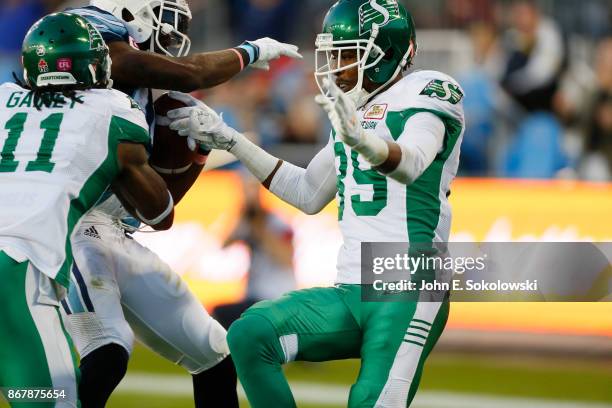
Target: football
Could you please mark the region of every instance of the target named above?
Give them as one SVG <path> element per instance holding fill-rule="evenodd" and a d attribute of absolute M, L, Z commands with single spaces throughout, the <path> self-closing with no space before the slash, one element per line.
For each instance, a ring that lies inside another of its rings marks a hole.
<path fill-rule="evenodd" d="M 176 174 L 186 171 L 196 158 L 197 154 L 189 149 L 186 137 L 182 137 L 176 132 L 169 128 L 169 121 L 167 118 L 167 112 L 171 110 L 181 108 L 186 106 L 183 102 L 173 99 L 166 94 L 164 94 L 155 101 L 154 106 L 156 117 L 156 123 L 153 138 L 153 144 L 150 159 L 151 164 L 159 173 Z"/>

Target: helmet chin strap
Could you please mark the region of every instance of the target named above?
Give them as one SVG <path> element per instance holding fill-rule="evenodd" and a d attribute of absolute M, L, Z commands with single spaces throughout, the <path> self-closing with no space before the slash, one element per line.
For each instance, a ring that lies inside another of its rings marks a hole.
<path fill-rule="evenodd" d="M 354 102 L 354 103 L 357 108 L 359 108 L 366 104 L 371 97 L 370 93 L 361 87 L 359 89 L 357 86 L 345 94 Z"/>
<path fill-rule="evenodd" d="M 108 66 L 106 76 L 106 80 L 107 82 L 106 87 L 107 89 L 111 89 L 113 86 L 114 82 L 111 78 L 112 66 L 112 60 L 109 53 L 109 55 L 107 55 Z"/>
<path fill-rule="evenodd" d="M 347 94 L 351 97 L 356 104 L 357 107 L 360 107 L 366 104 L 374 97 L 378 94 L 390 84 L 394 81 L 398 74 L 407 66 L 409 57 L 412 53 L 414 46 L 412 41 L 407 51 L 404 55 L 400 63 L 396 69 L 394 73 L 389 80 L 370 93 L 366 91 L 361 87 L 360 91 L 355 92 L 355 96 Z M 350 91 L 351 93 L 355 91 L 355 89 Z M 359 98 L 357 100 L 352 98 Z"/>

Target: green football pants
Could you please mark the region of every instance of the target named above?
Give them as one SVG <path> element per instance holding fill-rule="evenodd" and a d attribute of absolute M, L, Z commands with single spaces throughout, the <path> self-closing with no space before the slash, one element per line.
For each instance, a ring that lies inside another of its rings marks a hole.
<path fill-rule="evenodd" d="M 17 262 L 0 250 L 0 276 L 2 280 L 0 287 L 0 320 L 2 327 L 0 334 L 0 387 L 6 399 L 15 407 L 31 408 L 78 407 L 77 386 L 79 374 L 71 341 L 63 326 L 59 312 L 57 299 L 50 279 L 41 273 L 29 262 Z M 48 398 L 53 389 L 60 398 L 56 400 Z M 22 392 L 28 389 L 33 391 L 29 394 Z M 44 388 L 46 395 L 41 395 Z"/>
<path fill-rule="evenodd" d="M 351 388 L 348 407 L 365 407 L 404 408 L 409 406 L 417 390 L 425 360 L 439 338 L 447 321 L 449 306 L 448 302 L 361 302 L 361 285 L 340 285 L 336 287 L 309 289 L 291 292 L 277 300 L 260 302 L 249 309 L 230 327 L 228 341 L 241 383 L 253 408 L 283 408 L 296 406 L 291 390 L 280 365 L 295 360 L 312 362 L 354 358 L 361 358 L 361 368 L 357 379 Z"/>

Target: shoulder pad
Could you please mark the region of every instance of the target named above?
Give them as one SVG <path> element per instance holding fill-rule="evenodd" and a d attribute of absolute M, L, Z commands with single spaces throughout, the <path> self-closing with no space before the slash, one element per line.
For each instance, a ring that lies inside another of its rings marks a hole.
<path fill-rule="evenodd" d="M 129 41 L 129 37 L 127 29 L 124 23 L 111 14 L 91 6 L 79 8 L 69 9 L 65 10 L 70 13 L 79 15 L 87 20 L 99 30 L 103 38 L 106 42 L 121 41 Z"/>

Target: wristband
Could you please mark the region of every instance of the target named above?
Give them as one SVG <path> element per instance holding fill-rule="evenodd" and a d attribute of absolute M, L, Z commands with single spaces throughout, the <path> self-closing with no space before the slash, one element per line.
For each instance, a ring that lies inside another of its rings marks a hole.
<path fill-rule="evenodd" d="M 206 148 L 204 145 L 200 144 L 199 144 L 197 149 L 197 153 L 200 155 L 205 156 L 209 155 L 211 153 L 211 149 Z"/>
<path fill-rule="evenodd" d="M 380 165 L 387 160 L 389 153 L 389 148 L 386 141 L 379 137 L 363 132 L 361 141 L 357 145 L 350 147 L 364 157 L 365 160 L 375 167 Z"/>
<path fill-rule="evenodd" d="M 235 48 L 238 48 L 245 51 L 249 57 L 249 61 L 248 64 L 252 64 L 256 62 L 259 58 L 259 56 L 260 50 L 258 46 L 250 42 L 246 41 L 240 45 Z"/>
<path fill-rule="evenodd" d="M 241 72 L 243 69 L 244 71 L 245 66 L 244 59 L 242 54 L 238 49 L 234 48 L 231 49 L 231 50 L 236 53 L 239 59 Z"/>
<path fill-rule="evenodd" d="M 196 156 L 193 162 L 197 165 L 203 166 L 206 163 L 208 156 L 211 152 L 212 151 L 208 149 L 204 146 L 200 144 L 197 148 L 196 152 Z"/>
<path fill-rule="evenodd" d="M 159 215 L 155 218 L 150 220 L 145 218 L 137 208 L 136 210 L 136 214 L 141 221 L 151 226 L 156 225 L 163 221 L 174 209 L 174 204 L 172 196 L 168 190 L 169 201 L 167 208 Z"/>

